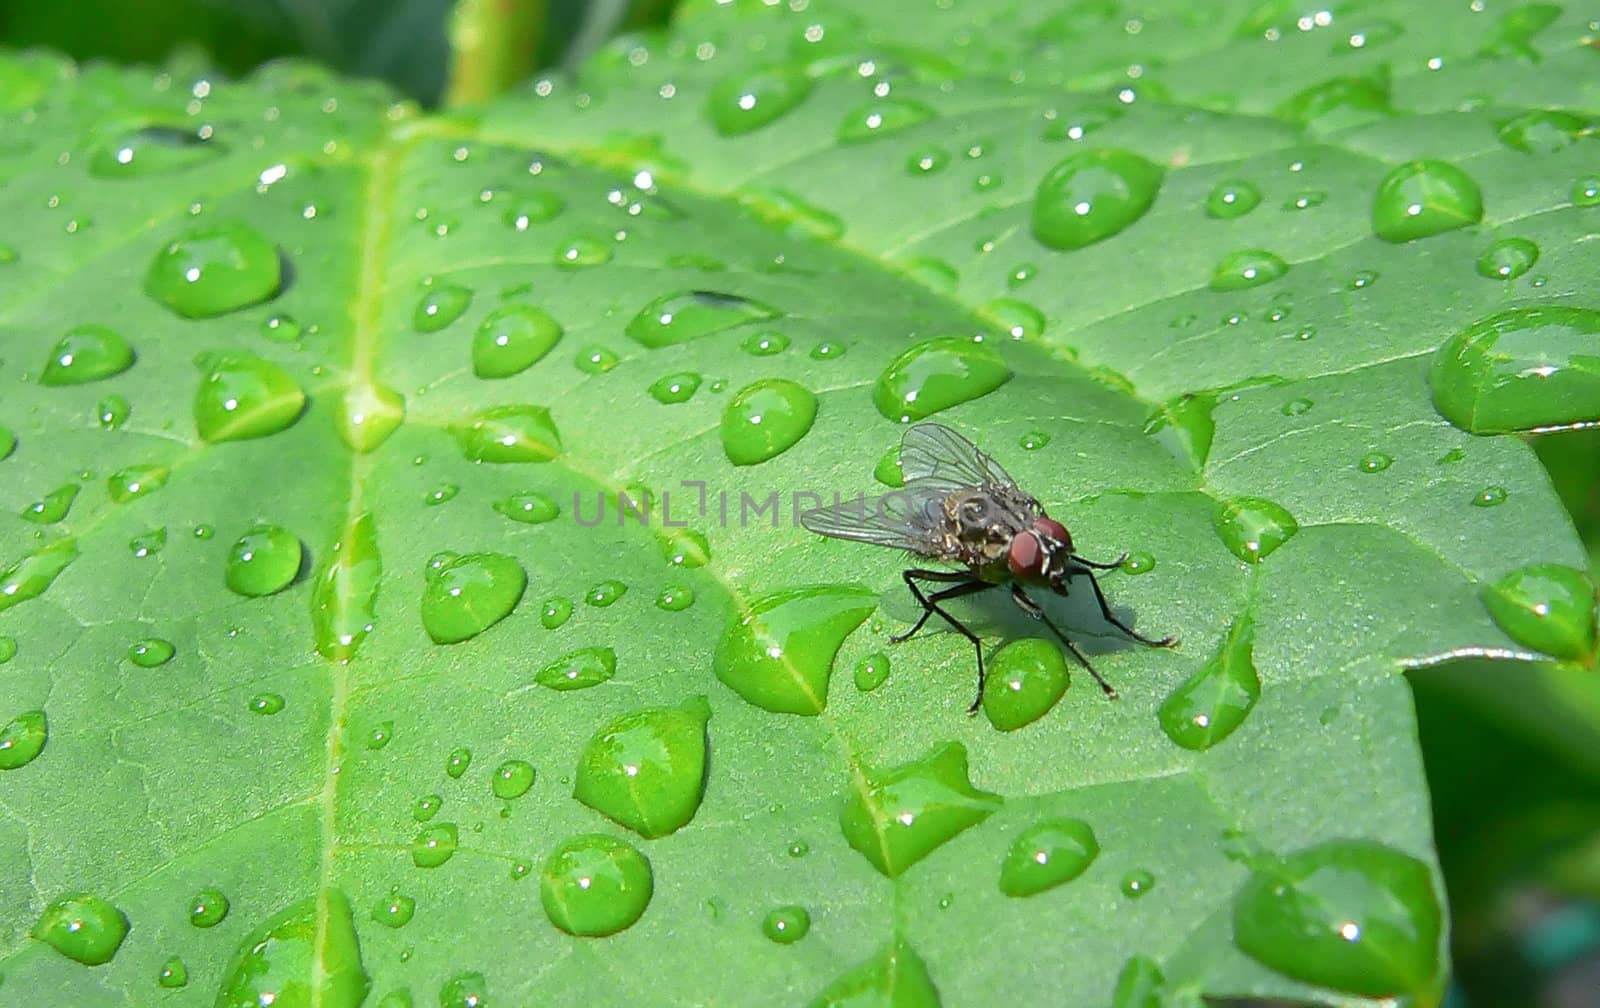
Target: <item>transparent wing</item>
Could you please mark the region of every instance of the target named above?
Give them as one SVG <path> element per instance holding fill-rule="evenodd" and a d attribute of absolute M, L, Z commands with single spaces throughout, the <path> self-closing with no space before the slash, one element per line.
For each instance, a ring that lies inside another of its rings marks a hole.
<path fill-rule="evenodd" d="M 904 434 L 900 454 L 900 466 L 907 485 L 917 481 L 932 481 L 948 489 L 959 486 L 976 487 L 987 485 L 1015 485 L 1013 480 L 998 463 L 957 432 L 940 424 L 925 422 L 910 427 Z"/>
<path fill-rule="evenodd" d="M 945 539 L 940 531 L 944 521 L 943 508 L 946 490 L 930 485 L 921 487 L 909 486 L 877 498 L 864 497 L 800 513 L 800 523 L 809 530 L 825 536 L 908 550 L 926 555 L 935 555 Z"/>

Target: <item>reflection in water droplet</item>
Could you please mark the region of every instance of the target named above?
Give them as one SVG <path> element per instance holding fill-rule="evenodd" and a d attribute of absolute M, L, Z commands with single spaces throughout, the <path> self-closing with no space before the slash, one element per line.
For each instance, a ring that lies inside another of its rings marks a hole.
<path fill-rule="evenodd" d="M 1159 404 L 1146 420 L 1142 432 L 1151 436 L 1180 462 L 1189 465 L 1197 471 L 1204 468 L 1214 436 L 1215 428 L 1213 413 L 1217 404 L 1217 397 L 1210 393 L 1191 393 L 1178 396 Z"/>
<path fill-rule="evenodd" d="M 389 896 L 379 899 L 374 905 L 370 916 L 375 921 L 388 927 L 397 929 L 406 925 L 414 916 L 416 904 L 414 898 L 392 891 Z"/>
<path fill-rule="evenodd" d="M 441 986 L 439 993 L 440 1008 L 483 1008 L 490 1004 L 488 996 L 488 983 L 483 974 L 476 972 L 465 972 L 452 977 Z"/>
<path fill-rule="evenodd" d="M 305 394 L 287 371 L 277 365 L 256 357 L 230 354 L 205 354 L 197 361 L 203 373 L 193 403 L 193 416 L 200 438 L 209 442 L 249 439 L 267 436 L 289 427 L 300 417 L 306 402 Z"/>
<path fill-rule="evenodd" d="M 79 555 L 75 539 L 67 538 L 51 543 L 20 559 L 0 571 L 0 612 L 41 595 Z"/>
<path fill-rule="evenodd" d="M 295 578 L 301 567 L 304 557 L 302 544 L 296 536 L 279 526 L 264 524 L 253 527 L 231 546 L 225 570 L 225 581 L 231 591 L 249 597 L 259 597 L 273 594 L 286 588 Z"/>
<path fill-rule="evenodd" d="M 23 509 L 19 515 L 23 520 L 37 524 L 51 524 L 62 521 L 68 514 L 80 488 L 76 483 L 68 483 L 52 491 Z"/>
<path fill-rule="evenodd" d="M 1501 124 L 1498 130 L 1499 139 L 1508 146 L 1525 154 L 1536 155 L 1554 154 L 1571 146 L 1582 138 L 1595 135 L 1595 123 L 1584 117 L 1570 112 L 1546 109 L 1535 109 L 1517 116 Z"/>
<path fill-rule="evenodd" d="M 365 382 L 350 385 L 339 399 L 336 429 L 342 441 L 355 452 L 368 453 L 380 446 L 399 426 L 405 418 L 405 399 L 399 392 L 386 386 Z"/>
<path fill-rule="evenodd" d="M 154 124 L 146 124 L 113 135 L 94 150 L 88 160 L 88 171 L 91 176 L 104 179 L 128 179 L 178 172 L 211 160 L 225 153 L 224 145 L 199 134 L 194 128 Z"/>
<path fill-rule="evenodd" d="M 281 712 L 285 705 L 284 697 L 274 693 L 260 693 L 250 698 L 246 707 L 253 713 L 264 716 L 270 716 Z"/>
<path fill-rule="evenodd" d="M 153 492 L 164 486 L 170 475 L 170 470 L 164 466 L 151 464 L 129 466 L 119 470 L 107 478 L 108 496 L 116 503 L 126 503 Z"/>
<path fill-rule="evenodd" d="M 572 935 L 596 937 L 613 934 L 632 925 L 644 913 L 653 893 L 653 880 L 649 861 L 631 843 L 601 834 L 584 834 L 565 841 L 553 851 L 541 870 L 541 902 L 553 925 Z"/>
<path fill-rule="evenodd" d="M 973 787 L 969 780 L 966 748 L 956 741 L 935 748 L 919 760 L 884 770 L 855 766 L 840 817 L 840 826 L 848 843 L 887 877 L 894 878 L 963 831 L 981 822 L 1001 807 L 1002 797 Z"/>
<path fill-rule="evenodd" d="M 690 607 L 694 601 L 694 594 L 690 588 L 676 585 L 670 585 L 663 588 L 657 596 L 656 605 L 663 610 L 670 612 L 680 612 Z"/>
<path fill-rule="evenodd" d="M 1138 575 L 1150 572 L 1156 565 L 1156 559 L 1152 554 L 1142 551 L 1135 551 L 1129 553 L 1120 565 L 1120 569 L 1130 575 Z"/>
<path fill-rule="evenodd" d="M 556 502 L 546 495 L 535 491 L 530 491 L 512 495 L 496 502 L 492 505 L 495 511 L 515 521 L 526 524 L 542 524 L 553 520 L 559 516 L 560 510 Z"/>
<path fill-rule="evenodd" d="M 1393 461 L 1392 457 L 1382 452 L 1370 452 L 1362 457 L 1357 464 L 1358 471 L 1369 473 L 1374 473 L 1383 471 L 1389 468 Z"/>
<path fill-rule="evenodd" d="M 608 607 L 621 599 L 627 591 L 627 585 L 614 579 L 610 579 L 596 584 L 585 593 L 584 600 L 588 605 L 601 608 Z"/>
<path fill-rule="evenodd" d="M 769 306 L 738 295 L 709 291 L 692 291 L 658 298 L 644 307 L 627 325 L 626 332 L 630 338 L 649 348 L 657 349 L 701 338 L 736 326 L 767 321 L 778 317 L 781 313 Z"/>
<path fill-rule="evenodd" d="M 472 754 L 469 748 L 457 747 L 447 755 L 445 766 L 446 775 L 453 779 L 459 779 L 466 773 L 472 763 Z"/>
<path fill-rule="evenodd" d="M 491 792 L 497 798 L 508 801 L 519 797 L 527 792 L 534 784 L 536 777 L 535 768 L 526 761 L 518 759 L 508 759 L 501 763 L 494 771 L 491 777 Z"/>
<path fill-rule="evenodd" d="M 82 384 L 110 377 L 127 370 L 134 362 L 134 350 L 120 334 L 106 327 L 97 325 L 80 325 L 68 331 L 53 348 L 39 378 L 39 384 L 47 386 L 66 386 Z"/>
<path fill-rule="evenodd" d="M 167 959 L 157 973 L 157 984 L 166 989 L 178 989 L 186 986 L 188 979 L 188 971 L 182 960 L 174 956 Z"/>
<path fill-rule="evenodd" d="M 608 263 L 613 255 L 611 246 L 607 243 L 584 236 L 575 236 L 558 244 L 552 258 L 553 264 L 561 268 L 574 269 L 598 266 Z"/>
<path fill-rule="evenodd" d="M 362 513 L 350 522 L 332 548 L 327 566 L 314 578 L 312 589 L 312 619 L 316 649 L 323 657 L 336 661 L 348 660 L 374 628 L 376 602 L 382 571 L 382 563 L 377 544 L 375 522 L 371 513 Z"/>
<path fill-rule="evenodd" d="M 119 395 L 113 394 L 101 399 L 94 410 L 97 422 L 103 429 L 113 430 L 123 425 L 128 419 L 131 413 L 131 406 L 127 399 Z"/>
<path fill-rule="evenodd" d="M 511 613 L 526 588 L 527 576 L 520 564 L 511 556 L 484 552 L 457 556 L 429 572 L 422 596 L 421 615 L 424 627 L 433 641 L 440 644 L 461 642 L 478 635 Z"/>

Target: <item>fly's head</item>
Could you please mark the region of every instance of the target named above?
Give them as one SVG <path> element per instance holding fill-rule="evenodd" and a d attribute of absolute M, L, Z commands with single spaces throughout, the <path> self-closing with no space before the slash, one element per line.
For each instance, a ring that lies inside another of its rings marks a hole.
<path fill-rule="evenodd" d="M 1007 559 L 1012 576 L 1020 581 L 1047 585 L 1058 592 L 1062 590 L 1072 554 L 1071 536 L 1062 524 L 1050 518 L 1041 516 L 1035 519 L 1030 527 L 1018 533 L 1011 539 Z"/>

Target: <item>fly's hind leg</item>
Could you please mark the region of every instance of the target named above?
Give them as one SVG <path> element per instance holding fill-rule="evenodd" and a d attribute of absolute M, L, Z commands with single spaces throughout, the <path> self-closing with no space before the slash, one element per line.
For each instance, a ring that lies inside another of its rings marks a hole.
<path fill-rule="evenodd" d="M 967 711 L 969 715 L 975 714 L 981 702 L 985 677 L 981 642 L 974 633 L 940 606 L 940 602 L 985 590 L 994 585 L 974 578 L 968 573 L 920 569 L 910 569 L 903 572 L 903 579 L 923 610 L 921 616 L 908 632 L 891 636 L 891 642 L 899 643 L 910 638 L 922 628 L 931 614 L 936 613 L 946 622 L 965 637 L 974 645 L 978 671 L 978 688 L 977 695 Z M 918 580 L 936 582 L 958 582 L 929 595 L 924 593 Z"/>
<path fill-rule="evenodd" d="M 1070 652 L 1093 676 L 1108 698 L 1117 699 L 1117 692 L 1100 674 L 1089 661 L 1056 625 L 1049 618 L 1042 607 L 1025 593 L 1021 585 L 1013 583 L 1011 593 L 1017 605 L 1031 617 L 1044 623 Z"/>

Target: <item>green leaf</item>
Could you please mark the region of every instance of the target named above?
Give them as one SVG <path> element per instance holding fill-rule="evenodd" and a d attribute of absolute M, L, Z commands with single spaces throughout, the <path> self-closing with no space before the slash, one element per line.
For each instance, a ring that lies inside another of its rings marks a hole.
<path fill-rule="evenodd" d="M 1434 1006 L 1444 986 L 1444 908 L 1405 669 L 1474 660 L 1473 680 L 1521 684 L 1522 662 L 1594 662 L 1594 596 L 1577 537 L 1520 431 L 1596 423 L 1594 116 L 1600 101 L 1582 17 L 1360 8 L 1313 17 L 1286 3 L 1155 4 L 1135 19 L 1114 5 L 730 4 L 688 3 L 671 32 L 603 49 L 576 80 L 540 80 L 470 117 L 424 118 L 376 87 L 282 64 L 237 84 L 1 55 L 0 244 L 0 740 L 11 744 L 0 777 L 0 1001 L 47 989 L 65 1004 L 225 1005 L 274 987 L 281 1003 L 875 1004 L 1152 1004 L 1214 995 L 1356 1006 L 1393 993 Z M 980 719 L 972 643 L 935 621 L 914 638 L 902 553 L 804 532 L 797 511 L 903 482 L 896 452 L 906 423 L 927 417 L 973 438 L 1064 523 L 1098 575 L 1114 616 L 1174 648 L 1143 648 L 1106 623 L 1083 576 L 1046 608 L 1120 696 L 1113 701 L 998 591 L 951 603 L 997 661 Z M 104 352 L 77 383 L 45 369 L 87 331 Z M 62 954 L 70 913 L 92 913 L 105 940 Z M 229 908 L 210 928 L 189 922 L 196 893 Z"/>

